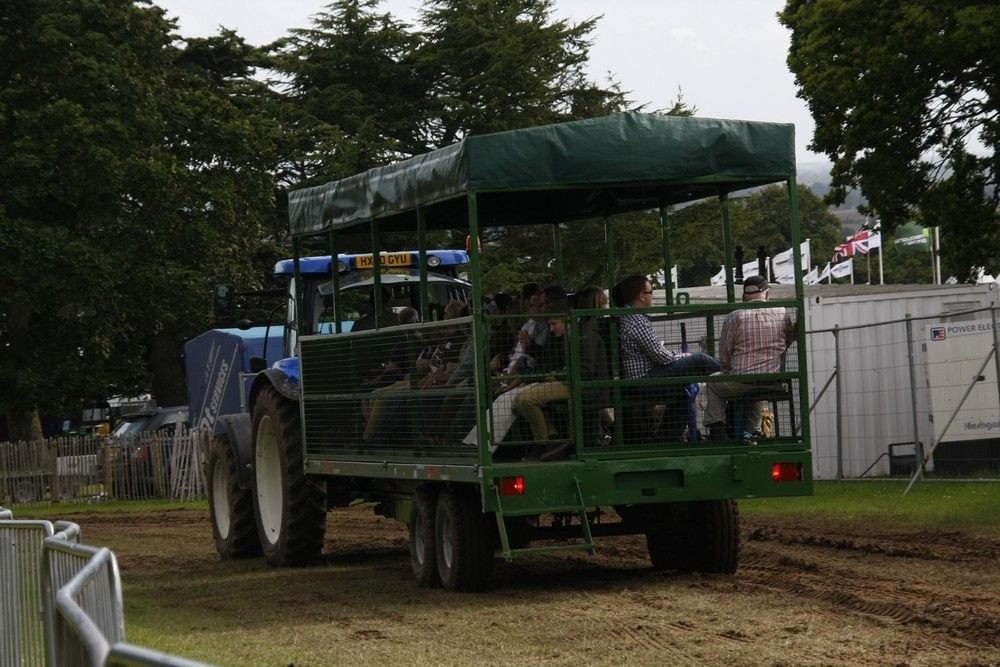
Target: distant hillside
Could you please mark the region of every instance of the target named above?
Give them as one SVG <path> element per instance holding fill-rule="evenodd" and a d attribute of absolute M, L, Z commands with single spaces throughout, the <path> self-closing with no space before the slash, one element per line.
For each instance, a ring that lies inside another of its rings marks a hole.
<path fill-rule="evenodd" d="M 797 179 L 799 183 L 806 186 L 817 196 L 822 197 L 830 192 L 830 173 L 831 163 L 819 161 L 797 163 Z M 837 207 L 831 207 L 831 211 L 840 221 L 845 235 L 854 234 L 864 221 L 864 216 L 858 213 L 857 208 L 864 200 L 859 190 L 850 190 L 844 203 Z"/>

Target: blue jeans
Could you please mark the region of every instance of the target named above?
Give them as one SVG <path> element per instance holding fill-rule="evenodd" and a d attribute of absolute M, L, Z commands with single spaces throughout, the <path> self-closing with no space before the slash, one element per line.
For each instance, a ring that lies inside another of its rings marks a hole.
<path fill-rule="evenodd" d="M 721 366 L 716 359 L 698 351 L 687 356 L 677 358 L 670 365 L 658 365 L 653 367 L 646 376 L 651 378 L 705 375 L 710 375 L 719 371 Z"/>

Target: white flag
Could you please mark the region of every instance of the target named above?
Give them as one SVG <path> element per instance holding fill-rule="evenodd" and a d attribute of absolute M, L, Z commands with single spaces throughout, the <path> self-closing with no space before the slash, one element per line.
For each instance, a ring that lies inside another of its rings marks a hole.
<path fill-rule="evenodd" d="M 674 288 L 678 288 L 679 283 L 678 275 L 679 276 L 678 266 L 675 264 L 671 269 L 671 281 Z"/>
<path fill-rule="evenodd" d="M 821 282 L 831 276 L 831 265 L 829 261 L 818 277 L 817 282 Z"/>
<path fill-rule="evenodd" d="M 820 282 L 819 271 L 818 267 L 814 267 L 805 275 L 803 280 L 804 284 L 809 285 L 814 285 Z"/>
<path fill-rule="evenodd" d="M 807 239 L 800 244 L 801 264 L 801 269 L 804 271 L 809 270 L 811 263 L 810 239 Z"/>
<path fill-rule="evenodd" d="M 759 269 L 758 262 L 759 261 L 755 260 L 751 262 L 744 263 L 742 269 L 744 277 L 759 275 Z"/>
<path fill-rule="evenodd" d="M 777 270 L 778 265 L 781 265 L 792 262 L 792 248 L 789 248 L 788 250 L 778 253 L 772 257 Z"/>
<path fill-rule="evenodd" d="M 725 266 L 723 266 L 718 273 L 710 279 L 710 284 L 713 286 L 718 286 L 726 284 Z"/>
<path fill-rule="evenodd" d="M 834 265 L 829 272 L 834 278 L 843 278 L 849 276 L 853 276 L 853 258 L 852 258 Z"/>

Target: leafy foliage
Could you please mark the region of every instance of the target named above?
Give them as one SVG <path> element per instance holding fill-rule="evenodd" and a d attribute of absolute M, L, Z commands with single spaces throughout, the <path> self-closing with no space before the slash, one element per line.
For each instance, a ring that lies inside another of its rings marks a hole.
<path fill-rule="evenodd" d="M 12 416 L 11 425 L 24 423 L 19 415 L 39 407 L 48 412 L 76 412 L 81 402 L 154 387 L 161 402 L 183 402 L 178 349 L 183 338 L 205 328 L 209 318 L 206 296 L 213 278 L 250 277 L 246 258 L 257 256 L 261 239 L 274 220 L 270 166 L 273 158 L 267 120 L 248 114 L 255 91 L 247 63 L 251 50 L 231 32 L 209 40 L 190 40 L 186 49 L 173 44 L 172 25 L 158 8 L 123 0 L 99 3 L 43 1 L 5 4 L 0 12 L 4 58 L 0 66 L 0 131 L 5 149 L 0 155 L 0 252 L 7 258 L 0 272 L 0 402 Z"/>
<path fill-rule="evenodd" d="M 950 273 L 965 273 L 969 264 L 1000 265 L 997 144 L 1000 139 L 1000 111 L 996 85 L 999 61 L 993 54 L 1000 52 L 1000 9 L 996 4 L 965 0 L 881 2 L 877 0 L 789 0 L 779 18 L 793 32 L 788 61 L 817 126 L 811 147 L 834 160 L 832 202 L 842 202 L 849 188 L 859 186 L 889 232 L 897 225 L 920 214 L 927 224 L 941 225 L 945 263 Z"/>

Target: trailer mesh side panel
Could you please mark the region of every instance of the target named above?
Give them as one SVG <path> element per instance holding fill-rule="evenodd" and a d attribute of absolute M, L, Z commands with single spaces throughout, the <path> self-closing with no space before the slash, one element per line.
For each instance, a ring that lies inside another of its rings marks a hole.
<path fill-rule="evenodd" d="M 473 367 L 475 360 L 469 317 L 441 322 L 400 326 L 343 336 L 333 335 L 304 338 L 301 347 L 302 388 L 305 436 L 309 455 L 409 458 L 419 459 L 433 457 L 435 461 L 476 459 L 478 448 L 461 442 L 475 424 L 476 398 Z"/>

